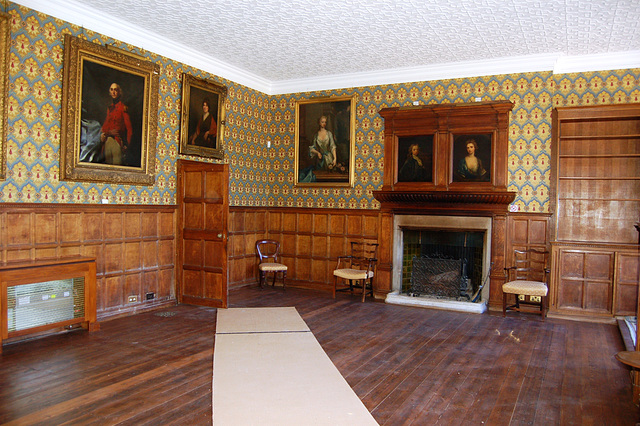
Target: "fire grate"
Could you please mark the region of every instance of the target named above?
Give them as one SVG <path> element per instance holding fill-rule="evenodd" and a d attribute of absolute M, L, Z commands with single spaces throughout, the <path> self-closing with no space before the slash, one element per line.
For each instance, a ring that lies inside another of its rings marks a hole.
<path fill-rule="evenodd" d="M 464 260 L 439 257 L 417 256 L 412 257 L 411 286 L 409 292 L 412 296 L 427 295 L 442 298 L 446 298 L 460 300 L 464 299 L 469 300 L 470 298 L 467 292 L 467 277 L 465 271 L 465 264 Z"/>

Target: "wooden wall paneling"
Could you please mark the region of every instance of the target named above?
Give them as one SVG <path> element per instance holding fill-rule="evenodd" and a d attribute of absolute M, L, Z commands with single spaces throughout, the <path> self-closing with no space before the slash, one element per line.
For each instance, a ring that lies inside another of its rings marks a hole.
<path fill-rule="evenodd" d="M 532 249 L 543 250 L 550 250 L 549 239 L 550 214 L 530 213 L 509 213 L 507 216 L 507 234 L 505 260 L 507 266 L 513 265 L 513 254 L 515 249 L 522 250 Z"/>
<path fill-rule="evenodd" d="M 228 245 L 229 249 L 228 259 L 229 277 L 228 284 L 229 288 L 239 287 L 257 283 L 257 260 L 255 252 L 255 241 L 268 237 L 267 232 L 268 210 L 260 208 L 231 207 L 229 213 Z"/>
<path fill-rule="evenodd" d="M 83 233 L 84 224 L 82 222 L 83 215 L 79 213 L 60 213 L 60 225 L 58 228 L 60 232 L 60 240 L 62 244 L 68 243 L 71 244 L 78 244 L 85 239 Z M 94 229 L 97 224 L 93 224 Z"/>
<path fill-rule="evenodd" d="M 342 235 L 346 234 L 345 215 L 341 214 L 330 214 L 329 217 L 330 222 L 329 225 L 329 233 L 334 234 Z"/>
<path fill-rule="evenodd" d="M 553 308 L 561 312 L 576 312 L 582 315 L 622 315 L 633 312 L 636 304 L 638 279 L 633 277 L 634 266 L 627 255 L 636 252 L 638 239 L 633 224 L 638 221 L 640 209 L 640 104 L 555 108 L 552 115 L 553 125 L 551 192 L 551 209 L 554 213 L 552 243 L 555 252 L 553 259 L 555 263 L 552 290 L 557 293 L 552 299 Z M 578 275 L 574 267 L 581 263 L 582 273 Z"/>
<path fill-rule="evenodd" d="M 640 253 L 617 253 L 616 266 L 616 272 L 615 270 L 617 286 L 615 287 L 614 310 L 615 315 L 637 316 L 637 302 L 639 294 L 640 272 Z"/>
<path fill-rule="evenodd" d="M 553 247 L 557 254 L 557 261 L 554 271 L 557 275 L 555 281 L 559 284 L 552 290 L 552 307 L 560 313 L 582 315 L 612 316 L 613 312 L 614 276 L 615 252 L 611 250 L 600 250 L 596 248 L 589 249 L 569 247 Z"/>
<path fill-rule="evenodd" d="M 9 249 L 19 247 L 30 246 L 32 240 L 31 221 L 32 215 L 26 212 L 18 212 L 14 213 L 10 212 L 6 214 L 6 220 L 4 224 L 6 235 L 6 242 L 5 246 Z M 7 225 L 11 223 L 11 227 Z"/>
<path fill-rule="evenodd" d="M 363 236 L 367 238 L 376 239 L 378 238 L 379 224 L 380 219 L 378 215 L 374 216 L 363 216 Z"/>
<path fill-rule="evenodd" d="M 314 215 L 311 213 L 298 213 L 297 218 L 297 233 L 311 233 L 313 229 L 313 219 Z"/>
<path fill-rule="evenodd" d="M 298 234 L 296 237 L 297 243 L 296 256 L 305 258 L 311 256 L 312 249 L 311 242 L 312 236 L 310 235 Z"/>
<path fill-rule="evenodd" d="M 358 215 L 347 215 L 347 235 L 354 236 L 359 236 L 363 235 L 362 221 L 362 217 Z"/>
<path fill-rule="evenodd" d="M 297 223 L 298 217 L 297 213 L 293 212 L 282 212 L 282 231 L 286 232 L 295 233 L 297 230 Z"/>
<path fill-rule="evenodd" d="M 490 283 L 488 308 L 494 310 L 502 309 L 503 294 L 502 289 L 502 285 L 506 282 L 506 278 L 504 274 L 504 269 L 506 265 L 507 257 L 507 215 L 494 214 L 492 220 L 491 257 L 493 263 L 490 278 Z"/>
<path fill-rule="evenodd" d="M 383 298 L 392 290 L 393 250 L 393 214 L 388 211 L 382 211 L 379 216 L 377 223 L 379 248 L 378 246 L 378 263 L 376 272 L 377 276 L 374 280 L 374 297 Z"/>
<path fill-rule="evenodd" d="M 329 215 L 316 213 L 313 216 L 314 225 L 313 232 L 317 234 L 327 234 L 329 229 L 328 227 L 329 219 Z"/>
<path fill-rule="evenodd" d="M 33 224 L 34 222 L 35 243 L 36 247 L 42 245 L 53 244 L 59 241 L 57 237 L 59 227 L 56 221 L 57 218 L 55 213 L 35 213 Z"/>
<path fill-rule="evenodd" d="M 133 312 L 175 302 L 175 296 L 172 288 L 175 259 L 175 207 L 101 205 L 35 204 L 4 204 L 0 222 L 2 226 L 0 233 L 0 258 L 5 261 L 21 259 L 30 260 L 73 255 L 96 257 L 97 312 L 100 319 Z M 153 300 L 145 301 L 145 292 L 154 292 L 157 296 Z M 128 295 L 135 295 L 138 302 L 128 303 Z"/>
<path fill-rule="evenodd" d="M 281 242 L 282 262 L 289 267 L 287 274 L 287 285 L 327 291 L 333 286 L 333 274 L 338 256 L 346 254 L 349 250 L 348 241 L 366 239 L 377 240 L 378 226 L 378 212 L 360 210 L 315 209 L 248 207 L 234 207 L 230 209 L 234 215 L 243 214 L 246 220 L 235 220 L 236 225 L 241 222 L 247 225 L 249 216 L 256 218 L 254 222 L 260 230 L 250 234 L 245 230 L 243 234 L 252 243 L 243 245 L 244 253 L 234 252 L 232 263 L 238 264 L 240 258 L 244 258 L 247 262 L 244 274 L 238 266 L 234 265 L 231 269 L 232 286 L 257 285 L 257 278 L 254 242 L 259 237 L 267 236 Z M 230 237 L 235 237 L 241 232 L 234 228 L 230 233 Z"/>
<path fill-rule="evenodd" d="M 126 274 L 124 277 L 124 287 L 120 297 L 123 297 L 122 304 L 126 304 L 129 296 L 140 295 L 142 291 L 142 277 L 140 273 L 133 274 Z"/>

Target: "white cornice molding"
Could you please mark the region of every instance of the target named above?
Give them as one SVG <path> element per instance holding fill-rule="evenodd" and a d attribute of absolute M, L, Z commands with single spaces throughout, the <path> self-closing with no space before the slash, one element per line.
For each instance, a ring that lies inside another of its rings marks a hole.
<path fill-rule="evenodd" d="M 640 49 L 633 51 L 619 52 L 600 54 L 596 54 L 576 56 L 560 56 L 554 68 L 554 74 L 576 73 L 580 72 L 599 71 L 611 70 L 640 68 Z"/>
<path fill-rule="evenodd" d="M 12 0 L 13 2 L 98 33 L 183 63 L 198 69 L 266 93 L 270 92 L 271 82 L 268 80 L 224 62 L 198 52 L 191 48 L 177 43 L 147 31 L 127 24 L 115 18 L 110 18 L 103 13 L 99 13 L 94 9 L 76 2 L 64 0 Z"/>
<path fill-rule="evenodd" d="M 555 53 L 433 65 L 299 79 L 272 81 L 196 51 L 190 47 L 179 44 L 151 32 L 127 25 L 116 19 L 106 19 L 105 14 L 74 1 L 64 0 L 12 0 L 13 2 L 132 45 L 254 89 L 269 95 L 275 95 L 316 91 L 345 89 L 355 87 L 370 86 L 508 74 L 550 71 L 557 74 L 620 69 L 640 68 L 640 51 L 619 52 L 606 54 L 574 56 L 565 56 L 559 53 Z"/>
<path fill-rule="evenodd" d="M 475 61 L 440 64 L 426 66 L 347 74 L 285 81 L 272 83 L 272 93 L 277 94 L 326 90 L 355 87 L 394 84 L 484 76 L 528 72 L 551 71 L 560 54 L 545 54 L 519 57 L 504 58 L 482 61 Z"/>

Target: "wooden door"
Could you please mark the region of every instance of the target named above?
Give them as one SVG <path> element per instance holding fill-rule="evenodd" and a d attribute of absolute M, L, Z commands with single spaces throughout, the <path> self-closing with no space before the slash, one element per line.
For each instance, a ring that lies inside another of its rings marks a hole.
<path fill-rule="evenodd" d="M 178 160 L 178 215 L 177 292 L 178 303 L 183 303 L 216 307 L 227 307 L 227 228 L 228 206 L 228 165 Z"/>

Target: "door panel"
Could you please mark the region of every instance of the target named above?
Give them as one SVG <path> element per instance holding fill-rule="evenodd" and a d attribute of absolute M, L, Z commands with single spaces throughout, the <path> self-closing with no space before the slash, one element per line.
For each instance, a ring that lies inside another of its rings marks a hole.
<path fill-rule="evenodd" d="M 178 232 L 179 236 L 178 247 L 178 287 L 177 292 L 178 302 L 217 307 L 227 307 L 227 232 L 228 210 L 228 165 L 178 160 Z"/>

